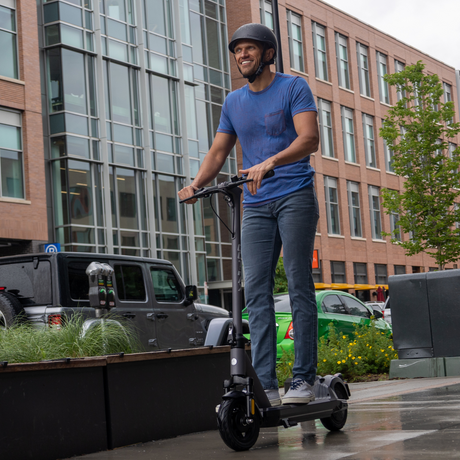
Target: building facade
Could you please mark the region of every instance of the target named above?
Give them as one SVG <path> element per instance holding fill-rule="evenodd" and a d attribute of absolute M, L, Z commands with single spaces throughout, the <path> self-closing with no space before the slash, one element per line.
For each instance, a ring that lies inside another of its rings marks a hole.
<path fill-rule="evenodd" d="M 278 9 L 284 72 L 306 78 L 317 101 L 321 141 L 319 150 L 310 157 L 316 172 L 315 185 L 320 207 L 320 216 L 315 243 L 318 264 L 314 271 L 317 288 L 337 287 L 355 292 L 361 299 L 369 299 L 377 285 L 386 285 L 389 275 L 427 271 L 435 268 L 435 261 L 425 253 L 407 258 L 403 249 L 381 233 L 393 231 L 398 216 L 384 214 L 380 193 L 383 187 L 402 191 L 403 179 L 393 173 L 390 151 L 378 135 L 389 106 L 397 101 L 398 93 L 382 79 L 386 73 L 394 73 L 420 60 L 426 64 L 426 72 L 439 75 L 444 88 L 444 101 L 455 101 L 456 109 L 455 121 L 458 121 L 458 80 L 454 69 L 337 9 L 319 0 L 280 0 Z M 230 36 L 240 25 L 251 22 L 261 22 L 273 29 L 273 5 L 271 0 L 238 0 L 227 3 Z M 232 66 L 232 84 L 234 89 L 247 83 Z M 451 140 L 451 148 L 456 148 L 459 138 Z M 457 268 L 457 264 L 450 264 L 447 268 Z"/>
<path fill-rule="evenodd" d="M 206 281 L 228 278 L 231 251 L 229 237 L 221 234 L 221 225 L 214 217 L 209 202 L 188 206 L 179 204 L 176 192 L 194 177 L 211 143 L 218 125 L 222 104 L 231 87 L 225 6 L 223 1 L 179 0 L 61 0 L 38 2 L 41 65 L 44 79 L 42 89 L 47 182 L 51 190 L 49 221 L 49 240 L 60 243 L 61 250 L 119 254 L 164 258 L 174 263 L 186 282 L 197 284 L 203 291 Z M 236 170 L 236 150 L 226 162 L 218 181 L 229 178 Z M 217 211 L 222 204 L 216 201 L 214 205 Z"/>
<path fill-rule="evenodd" d="M 0 184 L 0 256 L 14 254 L 38 251 L 41 243 L 48 241 L 46 192 L 42 132 L 42 110 L 41 105 L 37 21 L 35 3 L 30 1 L 0 0 Z"/>

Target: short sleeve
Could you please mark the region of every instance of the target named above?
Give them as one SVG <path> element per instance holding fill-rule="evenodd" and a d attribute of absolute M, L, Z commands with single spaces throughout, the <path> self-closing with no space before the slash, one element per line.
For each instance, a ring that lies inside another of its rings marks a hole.
<path fill-rule="evenodd" d="M 220 122 L 218 127 L 217 132 L 225 133 L 233 135 L 236 135 L 233 125 L 229 116 L 228 115 L 228 105 L 229 97 L 227 97 L 224 102 L 221 112 Z"/>
<path fill-rule="evenodd" d="M 297 77 L 293 83 L 291 89 L 291 109 L 292 117 L 299 113 L 309 111 L 313 111 L 317 112 L 317 109 L 313 94 L 307 82 L 301 77 Z"/>

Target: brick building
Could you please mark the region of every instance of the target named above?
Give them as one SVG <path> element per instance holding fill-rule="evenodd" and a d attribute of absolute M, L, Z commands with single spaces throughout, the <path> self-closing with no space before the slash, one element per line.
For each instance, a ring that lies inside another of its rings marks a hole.
<path fill-rule="evenodd" d="M 402 179 L 392 172 L 391 155 L 378 133 L 389 106 L 398 99 L 396 90 L 387 86 L 381 77 L 387 73 L 393 73 L 421 60 L 425 63 L 427 72 L 437 74 L 443 83 L 445 100 L 455 101 L 458 122 L 457 85 L 455 69 L 319 0 L 279 0 L 279 16 L 284 72 L 303 77 L 307 80 L 317 101 L 321 140 L 320 150 L 312 155 L 311 161 L 316 171 L 316 189 L 320 206 L 320 217 L 315 244 L 320 265 L 315 271 L 316 287 L 356 288 L 357 296 L 367 300 L 377 284 L 386 285 L 388 275 L 427 271 L 435 267 L 434 259 L 424 254 L 406 258 L 403 248 L 390 242 L 381 232 L 391 232 L 394 222 L 383 210 L 379 194 L 380 188 L 402 189 Z M 240 25 L 251 22 L 261 22 L 273 29 L 273 6 L 270 0 L 235 0 L 227 3 L 229 38 Z M 247 83 L 232 64 L 232 88 L 236 89 Z M 451 148 L 455 148 L 459 140 L 454 138 Z M 448 268 L 458 268 L 451 264 Z"/>
<path fill-rule="evenodd" d="M 43 146 L 42 115 L 36 5 L 34 1 L 0 0 L 0 188 L 0 256 L 28 252 L 36 252 L 40 244 L 48 240 L 45 174 Z"/>

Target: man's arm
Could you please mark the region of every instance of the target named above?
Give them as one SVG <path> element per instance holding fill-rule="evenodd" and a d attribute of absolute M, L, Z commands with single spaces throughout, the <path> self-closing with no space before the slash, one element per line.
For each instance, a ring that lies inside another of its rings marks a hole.
<path fill-rule="evenodd" d="M 193 196 L 195 190 L 197 190 L 203 187 L 212 181 L 219 173 L 236 141 L 236 136 L 230 134 L 217 132 L 211 148 L 205 157 L 201 166 L 196 176 L 191 185 L 184 188 L 178 192 L 180 200 Z M 196 202 L 196 199 L 192 199 L 187 201 L 188 204 L 192 204 Z"/>
<path fill-rule="evenodd" d="M 267 171 L 279 166 L 296 162 L 317 151 L 319 143 L 319 134 L 317 120 L 317 113 L 313 111 L 297 113 L 293 118 L 295 129 L 298 136 L 289 147 L 274 155 L 263 162 L 245 170 L 240 170 L 240 173 L 249 175 L 247 176 L 254 181 L 247 183 L 248 189 L 252 195 L 256 194 L 261 185 L 262 179 Z"/>

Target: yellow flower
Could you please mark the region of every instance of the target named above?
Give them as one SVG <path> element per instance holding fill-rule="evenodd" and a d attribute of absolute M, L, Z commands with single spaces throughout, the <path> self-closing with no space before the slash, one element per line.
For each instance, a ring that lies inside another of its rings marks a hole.
<path fill-rule="evenodd" d="M 373 346 L 368 347 L 371 349 L 372 347 Z"/>
<path fill-rule="evenodd" d="M 345 334 L 342 338 L 345 339 L 346 339 L 346 338 Z"/>
<path fill-rule="evenodd" d="M 359 362 L 355 362 L 355 365 L 359 364 L 357 363 Z"/>
<path fill-rule="evenodd" d="M 352 360 L 355 360 L 357 358 L 353 357 L 352 356 Z"/>
<path fill-rule="evenodd" d="M 342 363 L 345 363 L 346 360 L 342 360 Z"/>
<path fill-rule="evenodd" d="M 381 348 L 381 352 L 384 353 L 386 351 L 382 349 Z"/>
<path fill-rule="evenodd" d="M 358 356 L 358 359 L 362 359 L 361 356 Z"/>
<path fill-rule="evenodd" d="M 341 364 L 341 361 L 338 361 L 337 364 Z"/>
<path fill-rule="evenodd" d="M 323 362 L 326 362 L 328 360 L 324 359 L 323 358 Z"/>

